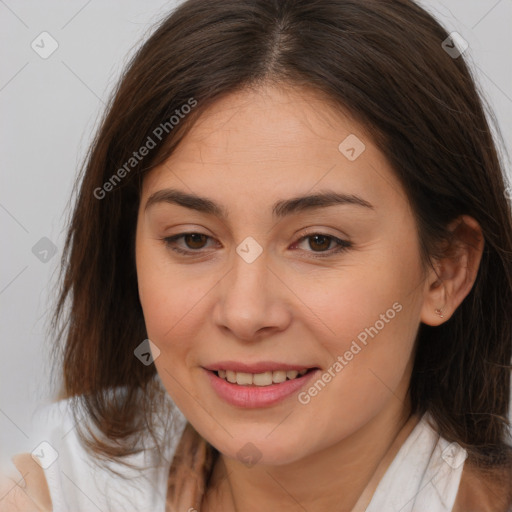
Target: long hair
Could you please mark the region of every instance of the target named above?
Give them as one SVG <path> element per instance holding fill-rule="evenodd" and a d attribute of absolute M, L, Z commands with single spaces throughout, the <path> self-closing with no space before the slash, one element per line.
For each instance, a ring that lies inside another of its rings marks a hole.
<path fill-rule="evenodd" d="M 476 219 L 483 230 L 485 246 L 476 280 L 470 292 L 448 321 L 437 327 L 419 325 L 410 392 L 413 413 L 430 412 L 444 438 L 458 443 L 468 451 L 469 462 L 487 469 L 510 463 L 507 438 L 512 348 L 512 216 L 503 172 L 482 99 L 463 56 L 445 51 L 449 34 L 429 13 L 408 0 L 187 0 L 163 20 L 131 60 L 114 92 L 79 177 L 79 188 L 62 259 L 62 282 L 53 322 L 60 344 L 56 349 L 57 363 L 63 367 L 64 396 L 73 398 L 107 439 L 84 440 L 97 455 L 120 459 L 135 449 L 129 439 L 154 426 L 152 416 L 165 404 L 154 365 L 142 365 L 133 352 L 147 336 L 138 294 L 134 244 L 141 185 L 144 174 L 167 159 L 202 112 L 218 99 L 243 88 L 269 83 L 281 83 L 313 89 L 333 105 L 345 109 L 372 134 L 375 143 L 391 164 L 409 198 L 418 227 L 424 268 L 442 254 L 443 241 L 450 240 L 446 225 L 464 213 Z M 138 153 L 139 147 L 154 147 L 144 156 Z"/>

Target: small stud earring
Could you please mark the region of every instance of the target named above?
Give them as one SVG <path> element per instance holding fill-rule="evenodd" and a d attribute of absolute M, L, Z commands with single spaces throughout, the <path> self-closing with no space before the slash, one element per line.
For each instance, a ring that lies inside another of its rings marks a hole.
<path fill-rule="evenodd" d="M 436 309 L 435 308 L 435 313 L 439 315 L 441 319 L 442 318 L 444 317 L 443 312 L 443 308 L 439 309 L 440 308 Z"/>

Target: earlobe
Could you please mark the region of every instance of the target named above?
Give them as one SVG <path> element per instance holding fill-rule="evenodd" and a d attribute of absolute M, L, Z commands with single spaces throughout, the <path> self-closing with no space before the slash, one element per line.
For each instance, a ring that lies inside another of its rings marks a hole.
<path fill-rule="evenodd" d="M 447 307 L 447 295 L 444 283 L 440 277 L 440 272 L 436 268 L 436 271 L 432 270 L 425 283 L 425 297 L 420 318 L 421 322 L 433 326 L 441 325 L 449 316 L 449 311 Z"/>
<path fill-rule="evenodd" d="M 453 242 L 446 253 L 446 257 L 436 262 L 436 271 L 432 270 L 427 279 L 425 287 L 425 297 L 420 318 L 421 322 L 433 326 L 437 326 L 447 321 L 470 292 L 476 279 L 484 247 L 484 238 L 479 224 L 473 217 L 462 215 L 452 222 L 447 228 L 453 233 Z"/>

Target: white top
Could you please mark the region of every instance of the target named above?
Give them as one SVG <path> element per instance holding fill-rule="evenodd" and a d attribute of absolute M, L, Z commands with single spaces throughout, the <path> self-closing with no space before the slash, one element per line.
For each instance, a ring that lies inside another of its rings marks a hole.
<path fill-rule="evenodd" d="M 54 512 L 165 512 L 165 503 L 167 491 L 167 480 L 173 453 L 186 423 L 184 416 L 176 408 L 176 434 L 164 453 L 159 453 L 153 448 L 147 448 L 138 454 L 123 458 L 140 469 L 131 469 L 119 463 L 109 462 L 108 466 L 121 474 L 126 478 L 121 478 L 98 464 L 93 456 L 87 452 L 79 441 L 75 423 L 71 410 L 71 403 L 68 398 L 44 407 L 34 417 L 34 429 L 42 443 L 32 453 L 38 457 L 46 477 Z"/>
<path fill-rule="evenodd" d="M 151 448 L 127 459 L 141 469 L 132 470 L 118 463 L 108 464 L 127 478 L 121 478 L 97 465 L 79 442 L 71 413 L 69 400 L 64 400 L 43 408 L 36 418 L 42 444 L 36 451 L 44 470 L 55 512 L 165 512 L 168 474 L 172 457 L 186 421 L 181 413 L 177 416 L 178 434 L 163 456 Z M 408 436 L 380 481 L 366 512 L 449 512 L 453 509 L 467 452 L 456 443 L 449 443 L 438 435 L 427 423 L 428 415 L 424 415 Z"/>
<path fill-rule="evenodd" d="M 398 511 L 403 512 L 449 512 L 453 508 L 458 490 L 464 464 L 467 457 L 467 451 L 456 443 L 450 443 L 431 428 L 427 421 L 430 416 L 426 413 L 408 436 L 380 481 L 366 512 Z"/>

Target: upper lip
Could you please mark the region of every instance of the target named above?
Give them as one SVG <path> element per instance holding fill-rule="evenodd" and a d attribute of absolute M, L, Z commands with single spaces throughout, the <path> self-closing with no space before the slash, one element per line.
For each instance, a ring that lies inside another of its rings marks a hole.
<path fill-rule="evenodd" d="M 269 371 L 274 371 L 283 370 L 288 371 L 295 370 L 299 371 L 305 369 L 315 368 L 314 366 L 306 365 L 282 363 L 271 361 L 265 361 L 253 363 L 246 363 L 231 361 L 223 361 L 204 366 L 204 368 L 211 371 L 226 370 L 256 374 L 263 373 Z"/>

